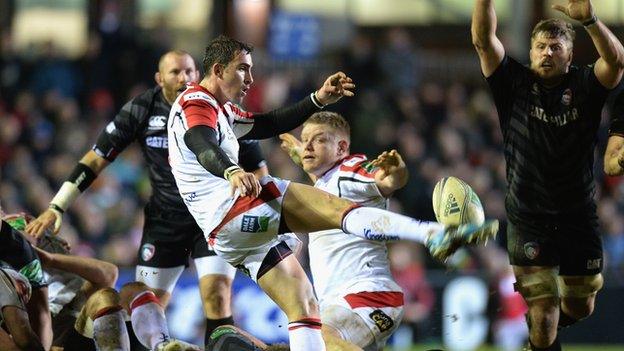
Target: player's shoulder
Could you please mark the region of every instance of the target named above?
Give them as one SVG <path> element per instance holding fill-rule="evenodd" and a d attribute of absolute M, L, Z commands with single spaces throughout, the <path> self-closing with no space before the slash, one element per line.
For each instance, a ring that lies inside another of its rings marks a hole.
<path fill-rule="evenodd" d="M 362 154 L 354 154 L 346 157 L 342 160 L 339 166 L 339 173 L 344 176 L 353 176 L 351 177 L 359 176 L 367 178 L 373 178 L 375 172 L 377 168 L 373 166 L 366 156 Z"/>
<path fill-rule="evenodd" d="M 253 114 L 248 112 L 244 110 L 238 105 L 229 101 L 223 105 L 223 107 L 224 111 L 229 115 L 233 117 L 235 121 L 239 121 L 242 119 L 246 119 L 253 118 Z"/>
<path fill-rule="evenodd" d="M 196 83 L 188 83 L 185 90 L 181 94 L 179 101 L 182 104 L 189 101 L 197 101 L 206 102 L 215 107 L 218 107 L 218 102 L 215 97 L 208 92 L 202 87 Z"/>

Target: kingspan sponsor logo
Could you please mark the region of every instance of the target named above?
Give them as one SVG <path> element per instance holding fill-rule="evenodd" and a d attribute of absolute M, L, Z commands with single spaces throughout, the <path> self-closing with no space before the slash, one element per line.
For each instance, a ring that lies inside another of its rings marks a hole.
<path fill-rule="evenodd" d="M 369 228 L 365 228 L 364 231 L 364 237 L 369 240 L 378 241 L 387 240 L 385 241 L 392 240 L 399 240 L 399 237 L 395 235 L 385 234 L 386 233 L 373 232 L 373 230 Z"/>

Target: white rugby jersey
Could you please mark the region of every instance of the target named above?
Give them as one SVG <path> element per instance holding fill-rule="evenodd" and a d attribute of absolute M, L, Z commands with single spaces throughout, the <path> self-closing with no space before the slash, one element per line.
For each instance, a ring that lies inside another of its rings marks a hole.
<path fill-rule="evenodd" d="M 52 316 L 56 316 L 68 303 L 72 301 L 80 290 L 85 281 L 84 279 L 74 274 L 59 270 L 53 269 L 48 269 L 44 273 L 48 281 L 48 300 L 50 311 Z M 72 311 L 77 315 L 79 311 Z"/>
<path fill-rule="evenodd" d="M 230 102 L 220 105 L 213 95 L 197 83 L 188 83 L 185 91 L 178 96 L 171 109 L 168 120 L 169 160 L 176 183 L 184 202 L 207 238 L 215 227 L 220 223 L 239 195 L 231 196 L 229 182 L 220 175 L 214 175 L 207 171 L 198 161 L 195 154 L 185 145 L 184 136 L 187 130 L 194 126 L 201 125 L 206 125 L 216 130 L 219 144 L 221 148 L 227 155 L 233 163 L 238 164 L 238 158 L 239 146 L 237 138 L 241 137 L 249 132 L 253 125 L 253 115 L 242 110 Z"/>
<path fill-rule="evenodd" d="M 354 235 L 346 234 L 340 230 L 329 230 L 310 233 L 309 246 L 310 263 L 315 290 L 321 303 L 332 296 L 340 294 L 350 293 L 349 287 L 366 281 L 393 280 L 389 267 L 385 242 L 367 240 Z M 377 170 L 372 168 L 364 155 L 350 155 L 342 160 L 316 181 L 315 187 L 365 206 L 386 209 L 388 201 L 380 192 L 374 180 L 374 175 Z M 372 283 L 366 291 L 373 291 L 388 290 L 383 288 L 375 289 Z"/>

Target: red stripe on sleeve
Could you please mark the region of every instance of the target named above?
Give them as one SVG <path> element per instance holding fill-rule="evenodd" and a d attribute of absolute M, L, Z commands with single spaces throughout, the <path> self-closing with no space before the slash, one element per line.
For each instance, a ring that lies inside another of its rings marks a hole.
<path fill-rule="evenodd" d="M 234 104 L 233 103 L 229 103 L 229 105 L 233 113 L 237 115 L 237 116 L 241 118 L 252 119 L 254 118 L 254 114 L 250 112 L 245 111 L 240 108 Z"/>
<path fill-rule="evenodd" d="M 181 101 L 181 106 L 183 110 L 186 120 L 189 129 L 195 126 L 200 125 L 208 126 L 214 129 L 217 129 L 218 113 L 217 109 L 204 99 L 194 99 L 192 100 L 187 100 Z"/>

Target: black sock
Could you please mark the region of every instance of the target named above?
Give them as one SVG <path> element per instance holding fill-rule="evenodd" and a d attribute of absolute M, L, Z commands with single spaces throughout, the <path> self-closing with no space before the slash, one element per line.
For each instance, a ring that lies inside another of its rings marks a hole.
<path fill-rule="evenodd" d="M 531 348 L 532 351 L 562 351 L 561 346 L 559 339 L 559 337 L 557 336 L 554 342 L 549 346 L 545 348 L 540 348 L 535 346 L 529 341 Z"/>
<path fill-rule="evenodd" d="M 567 314 L 560 308 L 559 319 L 558 325 L 558 329 L 564 328 L 576 323 L 578 321 L 577 319 L 572 317 Z"/>
<path fill-rule="evenodd" d="M 133 328 L 132 327 L 131 321 L 127 321 L 126 323 L 126 327 L 128 332 L 130 344 L 130 350 L 133 351 L 149 351 L 138 339 L 134 332 Z"/>
<path fill-rule="evenodd" d="M 216 328 L 222 325 L 234 325 L 234 321 L 232 316 L 220 319 L 206 319 L 205 341 L 205 345 L 207 345 L 211 334 Z"/>

